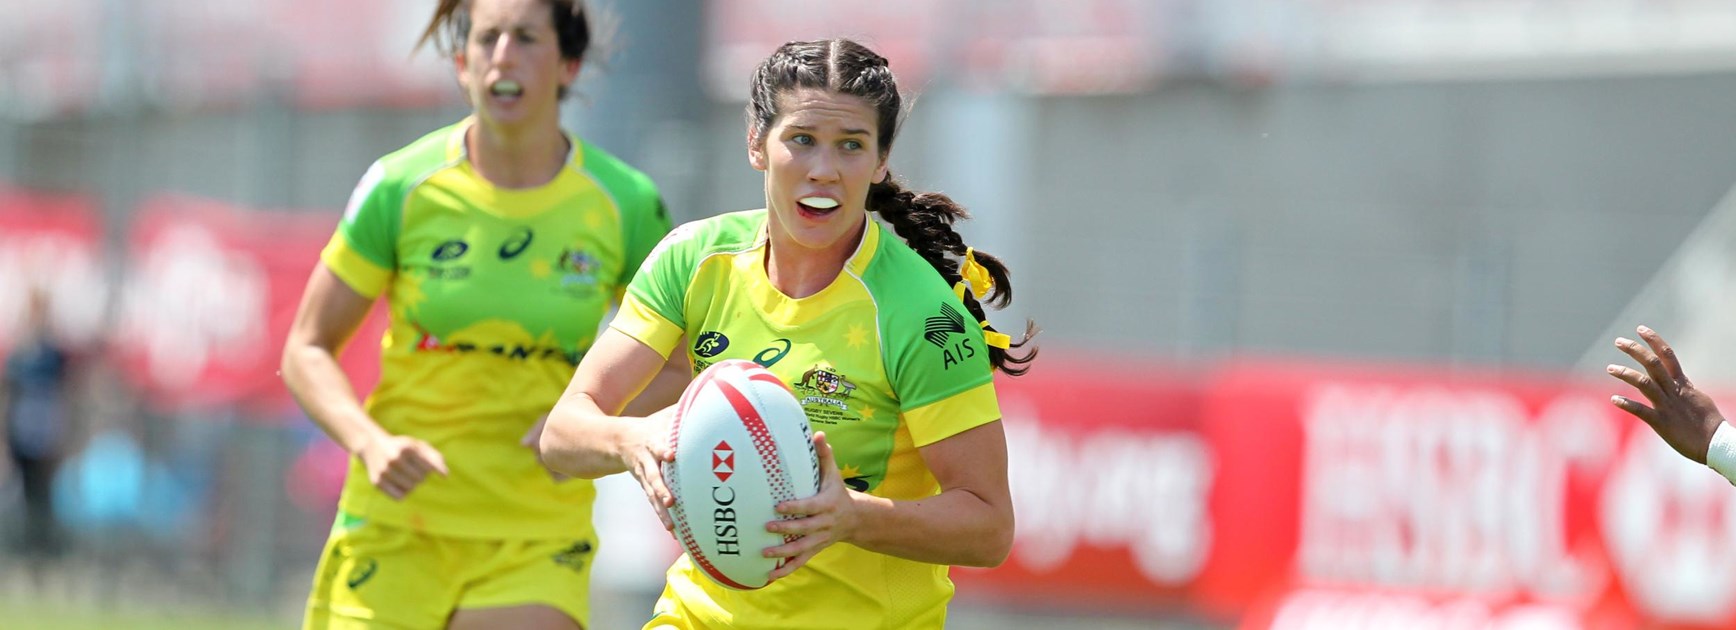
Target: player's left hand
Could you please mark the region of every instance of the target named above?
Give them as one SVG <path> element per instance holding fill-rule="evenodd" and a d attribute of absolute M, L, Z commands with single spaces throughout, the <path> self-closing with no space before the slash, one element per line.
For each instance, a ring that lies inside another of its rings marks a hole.
<path fill-rule="evenodd" d="M 539 444 L 549 416 L 545 413 L 527 432 L 521 439 L 521 445 L 531 449 L 536 455 L 538 461 L 557 483 L 568 480 L 572 477 L 549 468 L 542 458 Z"/>
<path fill-rule="evenodd" d="M 832 450 L 823 432 L 817 432 L 813 437 L 822 475 L 819 492 L 813 497 L 782 502 L 775 507 L 778 514 L 799 516 L 795 519 L 772 521 L 766 525 L 768 532 L 799 536 L 796 540 L 763 550 L 764 556 L 785 558 L 784 562 L 769 575 L 772 582 L 791 574 L 824 549 L 836 543 L 850 541 L 860 521 L 856 512 L 855 493 L 846 487 Z"/>

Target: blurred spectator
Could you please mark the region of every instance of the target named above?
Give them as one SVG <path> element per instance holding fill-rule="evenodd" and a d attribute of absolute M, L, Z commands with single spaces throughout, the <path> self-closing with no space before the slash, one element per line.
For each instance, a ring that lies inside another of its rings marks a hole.
<path fill-rule="evenodd" d="M 50 317 L 50 296 L 43 288 L 37 287 L 30 290 L 25 318 L 20 334 L 6 359 L 3 381 L 4 404 L 0 419 L 4 424 L 7 449 L 21 483 L 24 502 L 22 535 L 18 541 L 24 554 L 40 559 L 57 555 L 60 548 L 59 529 L 53 511 L 52 481 L 68 432 L 70 419 L 70 352 L 54 337 Z"/>

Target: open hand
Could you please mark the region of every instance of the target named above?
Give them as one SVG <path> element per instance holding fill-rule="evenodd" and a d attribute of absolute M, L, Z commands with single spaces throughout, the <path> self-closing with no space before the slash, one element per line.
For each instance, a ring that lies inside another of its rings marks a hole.
<path fill-rule="evenodd" d="M 1681 455 L 1704 465 L 1713 435 L 1724 420 L 1710 397 L 1695 387 L 1686 377 L 1674 351 L 1654 330 L 1642 325 L 1636 329 L 1644 344 L 1625 338 L 1617 338 L 1615 345 L 1639 363 L 1644 371 L 1613 364 L 1606 368 L 1610 374 L 1634 387 L 1651 403 L 1650 407 L 1633 399 L 1618 395 L 1611 397 L 1612 404 L 1644 421 Z"/>

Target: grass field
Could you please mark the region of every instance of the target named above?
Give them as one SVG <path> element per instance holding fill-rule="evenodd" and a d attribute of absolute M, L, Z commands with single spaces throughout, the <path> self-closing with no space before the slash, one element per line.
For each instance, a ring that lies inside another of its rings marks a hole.
<path fill-rule="evenodd" d="M 229 616 L 219 613 L 178 613 L 162 611 L 77 611 L 9 600 L 0 600 L 0 627 L 9 630 L 109 630 L 117 629 L 140 630 L 258 630 L 292 628 L 295 624 L 290 621 Z"/>

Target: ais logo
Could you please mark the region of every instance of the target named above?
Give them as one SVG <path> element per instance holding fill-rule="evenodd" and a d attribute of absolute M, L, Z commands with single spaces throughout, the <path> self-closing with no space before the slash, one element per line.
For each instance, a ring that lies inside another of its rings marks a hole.
<path fill-rule="evenodd" d="M 694 352 L 698 357 L 709 358 L 715 357 L 727 349 L 730 343 L 728 338 L 723 333 L 716 331 L 708 331 L 701 334 L 697 339 L 694 345 Z"/>
<path fill-rule="evenodd" d="M 925 339 L 943 350 L 943 360 L 944 368 L 949 369 L 953 366 L 977 355 L 977 350 L 971 343 L 970 337 L 965 335 L 965 320 L 962 314 L 950 304 L 944 302 L 940 308 L 940 314 L 925 319 Z M 956 341 L 952 340 L 955 334 L 961 337 Z"/>

